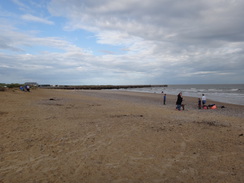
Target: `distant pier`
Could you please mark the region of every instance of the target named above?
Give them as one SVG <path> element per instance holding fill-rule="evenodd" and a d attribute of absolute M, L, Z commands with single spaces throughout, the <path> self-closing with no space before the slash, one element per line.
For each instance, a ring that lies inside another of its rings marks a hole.
<path fill-rule="evenodd" d="M 168 87 L 168 85 L 57 85 L 53 86 L 49 85 L 39 85 L 40 88 L 53 89 L 59 89 L 76 90 L 94 90 L 111 89 L 122 89 L 135 88 L 139 88 L 156 87 Z"/>

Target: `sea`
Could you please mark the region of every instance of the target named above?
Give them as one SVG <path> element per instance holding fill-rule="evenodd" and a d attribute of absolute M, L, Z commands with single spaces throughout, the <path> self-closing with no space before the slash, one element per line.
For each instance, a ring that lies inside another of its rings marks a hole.
<path fill-rule="evenodd" d="M 212 100 L 215 101 L 233 104 L 244 105 L 244 84 L 203 84 L 199 85 L 198 84 L 194 85 L 169 85 L 166 87 L 153 87 L 139 88 L 119 89 L 122 90 L 138 92 L 157 93 L 161 93 L 173 95 L 178 95 L 181 91 L 183 95 L 184 96 L 188 96 L 192 97 L 201 98 L 202 94 L 204 94 L 207 98 Z"/>

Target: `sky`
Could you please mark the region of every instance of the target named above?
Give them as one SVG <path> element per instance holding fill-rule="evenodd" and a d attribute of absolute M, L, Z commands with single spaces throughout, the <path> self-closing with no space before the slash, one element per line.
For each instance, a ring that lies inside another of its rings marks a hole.
<path fill-rule="evenodd" d="M 0 5 L 0 83 L 15 83 L 36 82 L 40 84 L 79 85 L 119 85 L 196 84 L 244 84 L 244 0 L 238 0 L 37 0 L 1 0 Z"/>

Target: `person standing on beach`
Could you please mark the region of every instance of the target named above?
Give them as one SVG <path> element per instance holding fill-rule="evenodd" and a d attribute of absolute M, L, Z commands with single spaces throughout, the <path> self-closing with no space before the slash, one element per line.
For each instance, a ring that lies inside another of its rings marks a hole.
<path fill-rule="evenodd" d="M 164 98 L 163 99 L 164 105 L 166 105 L 166 94 L 164 94 Z"/>
<path fill-rule="evenodd" d="M 30 92 L 30 86 L 28 85 L 26 85 L 25 88 L 27 92 Z"/>
<path fill-rule="evenodd" d="M 198 109 L 201 109 L 201 100 L 202 99 L 198 98 Z"/>
<path fill-rule="evenodd" d="M 177 95 L 176 108 L 176 109 L 180 111 L 181 109 L 181 105 L 183 100 L 182 96 L 182 92 L 181 92 Z"/>
<path fill-rule="evenodd" d="M 206 97 L 203 93 L 202 96 L 202 106 L 203 108 L 206 103 Z"/>

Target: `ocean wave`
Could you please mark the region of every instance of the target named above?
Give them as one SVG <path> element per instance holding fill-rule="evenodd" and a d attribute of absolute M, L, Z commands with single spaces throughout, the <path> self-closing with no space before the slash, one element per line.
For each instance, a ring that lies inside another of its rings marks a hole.
<path fill-rule="evenodd" d="M 143 88 L 125 89 L 128 91 L 146 92 L 149 93 L 162 93 L 162 92 L 167 94 L 176 95 L 181 92 L 186 96 L 194 97 L 198 98 L 202 96 L 204 93 L 208 100 L 209 99 L 216 101 L 227 103 L 242 105 L 244 105 L 244 89 L 242 89 L 235 87 L 231 88 L 231 85 L 227 85 L 225 86 L 221 85 L 221 87 L 217 86 L 215 87 L 217 88 L 213 88 L 213 84 L 209 87 L 205 85 L 199 85 L 199 87 L 185 86 L 180 85 L 179 87 L 175 86 L 171 87 L 157 87 Z M 244 88 L 244 84 L 240 86 Z"/>

